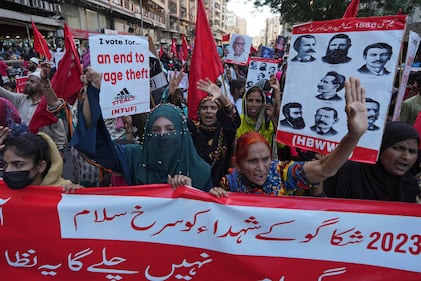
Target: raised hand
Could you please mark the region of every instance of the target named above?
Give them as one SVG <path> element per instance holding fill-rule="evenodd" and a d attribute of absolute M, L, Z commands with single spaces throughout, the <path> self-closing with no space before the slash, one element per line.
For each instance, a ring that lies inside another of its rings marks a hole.
<path fill-rule="evenodd" d="M 44 62 L 40 63 L 40 76 L 41 80 L 48 80 L 51 74 L 51 65 L 47 62 Z"/>
<path fill-rule="evenodd" d="M 84 85 L 88 85 L 90 82 L 95 88 L 100 89 L 102 76 L 103 75 L 98 72 L 97 72 L 91 67 L 87 67 L 87 70 L 85 74 L 81 76 L 81 80 Z"/>
<path fill-rule="evenodd" d="M 222 94 L 222 92 L 220 88 L 208 78 L 205 79 L 207 80 L 202 80 L 202 79 L 197 82 L 197 89 L 209 93 L 211 96 L 212 94 L 212 100 L 214 100 L 214 101 L 220 98 Z"/>
<path fill-rule="evenodd" d="M 182 80 L 184 76 L 184 72 L 183 71 L 179 71 L 175 70 L 172 76 L 170 74 L 169 87 L 169 92 L 170 94 L 174 94 L 179 85 Z"/>
<path fill-rule="evenodd" d="M 7 137 L 11 131 L 12 130 L 7 127 L 0 126 L 0 151 L 3 151 L 4 147 L 4 143 Z"/>
<path fill-rule="evenodd" d="M 346 105 L 345 110 L 347 114 L 347 121 L 349 134 L 354 134 L 359 136 L 363 135 L 366 131 L 368 127 L 368 117 L 367 110 L 365 102 L 365 88 L 360 85 L 360 80 L 350 76 L 349 81 L 345 81 L 345 93 Z"/>

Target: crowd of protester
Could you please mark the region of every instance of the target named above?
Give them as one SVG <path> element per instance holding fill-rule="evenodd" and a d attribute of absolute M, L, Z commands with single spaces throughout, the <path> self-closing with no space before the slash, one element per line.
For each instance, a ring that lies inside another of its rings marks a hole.
<path fill-rule="evenodd" d="M 58 98 L 51 86 L 49 79 L 54 75 L 55 64 L 41 61 L 32 49 L 3 46 L 0 62 L 1 79 L 0 96 L 0 141 L 3 157 L 3 179 L 10 188 L 18 189 L 30 185 L 43 185 L 62 186 L 68 193 L 82 187 L 168 183 L 174 188 L 181 185 L 189 185 L 219 197 L 234 192 L 275 195 L 295 195 L 392 201 L 415 202 L 420 193 L 418 182 L 421 117 L 417 119 L 420 110 L 421 74 L 415 75 L 411 82 L 413 94 L 404 101 L 401 122 L 389 122 L 386 126 L 377 163 L 368 165 L 347 160 L 369 125 L 364 86 L 354 77 L 345 82 L 346 109 L 348 132 L 333 151 L 325 156 L 280 144 L 275 141 L 287 65 L 279 59 L 278 70 L 262 83 L 258 83 L 245 91 L 248 67 L 223 62 L 224 72 L 216 81 L 200 80 L 196 88 L 209 94 L 198 105 L 198 120 L 188 120 L 186 97 L 189 93 L 177 86 L 183 77 L 189 74 L 189 57 L 185 62 L 169 52 L 164 52 L 160 57 L 164 71 L 175 71 L 168 78 L 168 87 L 163 91 L 161 99 L 151 99 L 151 112 L 110 119 L 103 119 L 99 101 L 101 74 L 89 66 L 89 45 L 85 42 L 81 45 L 80 62 L 85 72 L 81 78 L 84 85 L 76 101 L 72 103 Z M 47 110 L 58 117 L 58 122 L 40 129 L 40 134 L 31 134 L 27 128 L 42 97 L 47 100 Z M 15 92 L 11 72 L 16 60 L 22 68 L 22 75 L 29 77 L 22 95 Z M 64 155 L 61 151 L 70 144 L 75 183 L 62 179 Z M 265 99 L 265 86 L 272 90 L 273 102 L 268 104 Z M 5 60 L 14 62 L 4 65 Z M 260 56 L 258 52 L 250 55 Z"/>

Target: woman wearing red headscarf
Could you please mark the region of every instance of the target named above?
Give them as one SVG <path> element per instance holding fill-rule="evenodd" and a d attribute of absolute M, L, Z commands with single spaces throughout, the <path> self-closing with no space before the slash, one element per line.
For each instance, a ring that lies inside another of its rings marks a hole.
<path fill-rule="evenodd" d="M 216 196 L 227 196 L 227 191 L 249 193 L 259 193 L 273 195 L 280 195 L 289 194 L 298 189 L 307 189 L 329 177 L 334 175 L 337 171 L 347 160 L 362 135 L 366 132 L 368 124 L 367 119 L 367 110 L 365 104 L 365 92 L 364 88 L 360 87 L 359 80 L 351 78 L 345 87 L 346 105 L 345 110 L 347 114 L 348 132 L 335 149 L 329 154 L 323 158 L 316 160 L 304 162 L 284 161 L 272 160 L 272 158 L 270 146 L 266 139 L 256 132 L 249 132 L 242 135 L 237 141 L 234 162 L 236 168 L 233 170 L 221 180 L 220 187 L 214 187 L 209 191 Z"/>

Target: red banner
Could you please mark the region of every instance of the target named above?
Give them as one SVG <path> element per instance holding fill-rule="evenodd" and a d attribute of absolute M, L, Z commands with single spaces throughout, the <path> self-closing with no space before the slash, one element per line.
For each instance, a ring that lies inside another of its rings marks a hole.
<path fill-rule="evenodd" d="M 61 188 L 47 187 L 30 187 L 20 190 L 10 190 L 1 181 L 0 186 L 0 261 L 1 275 L 10 280 L 102 280 L 286 280 L 321 280 L 325 281 L 336 280 L 421 280 L 420 256 L 421 252 L 421 206 L 416 204 L 349 200 L 339 200 L 291 197 L 272 197 L 233 193 L 227 198 L 219 199 L 196 189 L 183 187 L 173 190 L 167 185 L 152 185 L 132 187 L 86 188 L 74 194 L 62 194 Z"/>
<path fill-rule="evenodd" d="M 23 76 L 25 77 L 17 77 L 15 78 L 16 86 L 16 92 L 19 93 L 23 93 L 23 91 L 27 82 L 28 78 L 28 76 Z"/>

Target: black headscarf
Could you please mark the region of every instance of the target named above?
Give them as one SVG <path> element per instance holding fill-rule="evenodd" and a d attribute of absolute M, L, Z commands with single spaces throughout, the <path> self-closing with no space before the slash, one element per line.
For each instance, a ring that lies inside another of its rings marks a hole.
<path fill-rule="evenodd" d="M 200 112 L 205 102 L 212 99 L 212 97 L 208 96 L 201 100 L 198 110 L 199 122 L 188 121 L 189 129 L 192 134 L 193 141 L 198 153 L 205 161 L 211 165 L 212 169 L 212 179 L 214 184 L 217 185 L 223 176 L 227 175 L 230 165 L 230 161 L 233 153 L 233 149 L 236 136 L 236 131 L 241 122 L 240 118 L 237 112 L 233 113 L 226 113 L 223 108 L 219 108 L 216 114 L 217 122 L 210 126 L 204 125 L 201 119 Z"/>
<path fill-rule="evenodd" d="M 344 166 L 340 168 L 336 175 L 325 180 L 323 184 L 327 197 L 375 200 L 410 202 L 416 202 L 416 195 L 419 193 L 418 182 L 415 176 L 409 170 L 405 175 L 401 176 L 390 175 L 383 167 L 379 161 L 375 164 L 367 164 L 348 161 Z M 414 127 L 407 123 L 398 121 L 399 122 L 390 122 L 386 125 L 380 150 L 380 154 L 384 152 L 390 146 L 398 142 L 409 139 L 416 139 L 419 143 L 420 139 L 418 134 Z"/>

